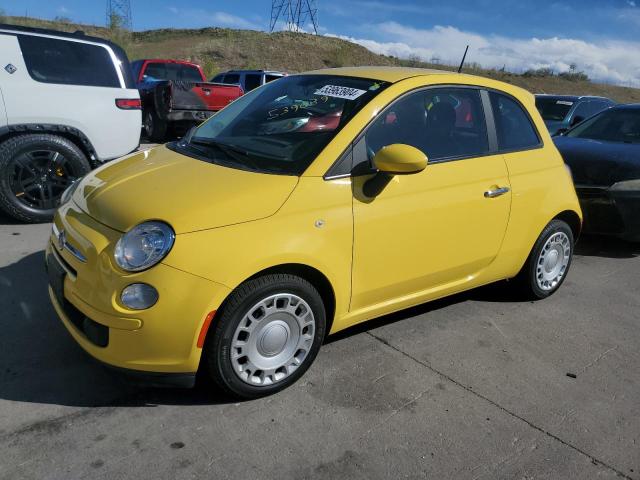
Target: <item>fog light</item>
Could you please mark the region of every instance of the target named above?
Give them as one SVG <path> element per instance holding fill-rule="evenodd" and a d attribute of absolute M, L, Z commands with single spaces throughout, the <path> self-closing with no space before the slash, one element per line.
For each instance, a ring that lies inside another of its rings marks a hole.
<path fill-rule="evenodd" d="M 121 301 L 123 305 L 131 309 L 140 310 L 149 308 L 157 302 L 159 295 L 156 289 L 150 285 L 141 283 L 135 283 L 137 284 L 132 284 L 124 288 L 121 295 Z"/>

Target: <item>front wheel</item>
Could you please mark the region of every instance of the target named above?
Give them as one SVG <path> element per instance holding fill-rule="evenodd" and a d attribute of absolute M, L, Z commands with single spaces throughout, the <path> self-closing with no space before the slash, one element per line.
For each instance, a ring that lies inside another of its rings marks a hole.
<path fill-rule="evenodd" d="M 326 315 L 323 302 L 317 290 L 305 279 L 290 274 L 276 274 L 261 277 L 245 282 L 232 293 L 208 335 L 203 354 L 204 368 L 217 385 L 233 396 L 244 398 L 254 398 L 274 393 L 292 384 L 303 375 L 315 358 L 325 335 Z"/>
<path fill-rule="evenodd" d="M 70 139 L 50 134 L 26 134 L 10 138 L 0 145 L 0 208 L 8 214 L 18 220 L 31 223 L 46 222 L 51 220 L 59 204 L 62 193 L 76 180 L 89 172 L 91 167 L 83 152 Z"/>
<path fill-rule="evenodd" d="M 538 299 L 546 298 L 555 292 L 565 280 L 571 264 L 574 247 L 574 237 L 570 226 L 562 220 L 553 219 L 544 229 L 535 243 L 527 261 L 517 278 L 526 295 L 531 298 Z"/>

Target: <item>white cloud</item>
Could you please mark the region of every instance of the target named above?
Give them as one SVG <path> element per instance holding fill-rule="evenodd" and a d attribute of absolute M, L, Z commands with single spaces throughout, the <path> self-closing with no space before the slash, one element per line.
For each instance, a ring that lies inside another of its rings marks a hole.
<path fill-rule="evenodd" d="M 636 2 L 633 0 L 627 0 L 627 4 L 631 7 L 636 7 Z"/>
<path fill-rule="evenodd" d="M 385 22 L 371 26 L 371 30 L 375 31 L 384 38 L 390 38 L 394 41 L 377 41 L 369 39 L 340 36 L 341 38 L 355 42 L 374 52 L 404 58 L 415 56 L 427 61 L 437 56 L 443 63 L 456 64 L 460 61 L 466 45 L 471 45 L 466 62 L 476 62 L 485 67 L 505 68 L 511 71 L 520 72 L 530 68 L 538 68 L 547 67 L 559 72 L 568 71 L 571 64 L 576 64 L 578 68 L 588 74 L 594 80 L 625 84 L 640 85 L 640 61 L 636 60 L 636 52 L 640 51 L 640 42 L 624 41 L 602 41 L 597 44 L 579 40 L 554 37 L 544 38 L 515 39 L 496 35 L 482 35 L 470 32 L 465 32 L 451 26 L 438 26 L 428 29 L 418 29 L 402 25 L 395 22 Z"/>
<path fill-rule="evenodd" d="M 187 20 L 190 24 L 207 25 L 236 28 L 258 30 L 264 29 L 264 26 L 241 17 L 221 11 L 210 11 L 202 9 L 186 9 L 178 8 L 174 6 L 166 8 L 174 15 L 183 20 Z"/>
<path fill-rule="evenodd" d="M 235 27 L 239 28 L 250 29 L 259 29 L 263 27 L 257 25 L 252 22 L 241 17 L 226 13 L 221 11 L 210 13 L 205 16 L 221 26 Z"/>

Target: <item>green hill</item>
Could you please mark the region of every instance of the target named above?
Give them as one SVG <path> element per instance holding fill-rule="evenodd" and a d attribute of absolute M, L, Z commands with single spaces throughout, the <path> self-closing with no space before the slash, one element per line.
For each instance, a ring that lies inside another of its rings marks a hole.
<path fill-rule="evenodd" d="M 6 17 L 4 21 L 8 23 L 69 31 L 82 30 L 87 34 L 111 39 L 123 46 L 132 60 L 139 58 L 173 58 L 194 61 L 201 64 L 209 77 L 219 71 L 236 68 L 284 70 L 293 73 L 307 70 L 330 67 L 370 65 L 397 65 L 454 70 L 454 66 L 434 65 L 413 60 L 406 60 L 376 54 L 359 45 L 340 39 L 299 33 L 283 32 L 270 33 L 255 31 L 218 28 L 190 29 L 164 29 L 134 32 L 113 31 L 102 27 L 78 24 L 67 21 L 52 21 L 23 17 Z M 473 64 L 464 69 L 465 72 L 492 78 L 520 86 L 534 93 L 544 93 L 598 95 L 606 96 L 623 103 L 640 102 L 640 89 L 601 84 L 578 78 L 568 79 L 555 75 L 537 76 L 524 75 L 485 69 Z"/>

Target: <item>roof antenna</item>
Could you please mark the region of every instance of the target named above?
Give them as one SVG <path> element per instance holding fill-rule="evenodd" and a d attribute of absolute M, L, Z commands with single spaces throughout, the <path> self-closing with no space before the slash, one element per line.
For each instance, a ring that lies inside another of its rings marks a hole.
<path fill-rule="evenodd" d="M 466 57 L 469 47 L 469 45 L 467 45 L 459 67 L 457 71 L 457 73 L 461 73 Z"/>

